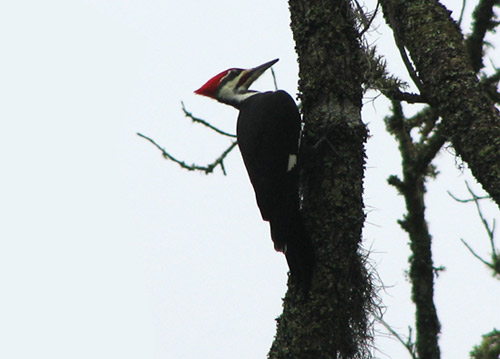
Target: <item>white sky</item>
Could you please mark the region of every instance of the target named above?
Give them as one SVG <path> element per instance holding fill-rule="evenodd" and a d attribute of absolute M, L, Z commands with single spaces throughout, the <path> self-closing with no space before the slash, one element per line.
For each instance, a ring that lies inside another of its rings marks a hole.
<path fill-rule="evenodd" d="M 262 222 L 238 151 L 233 152 L 225 162 L 229 176 L 189 173 L 164 160 L 153 146 L 135 135 L 136 131 L 152 137 L 186 162 L 209 163 L 231 142 L 189 122 L 181 113 L 180 100 L 194 113 L 231 132 L 235 129 L 236 110 L 191 93 L 213 75 L 229 67 L 251 67 L 277 57 L 282 59 L 274 66 L 280 87 L 296 94 L 297 66 L 286 1 L 184 1 L 23 0 L 2 4 L 0 14 L 0 119 L 0 153 L 3 170 L 0 189 L 0 358 L 45 358 L 173 358 L 264 358 L 271 344 L 285 288 L 287 266 L 283 256 L 274 252 L 266 223 Z M 471 177 L 457 169 L 453 155 L 443 151 L 438 160 L 441 176 L 428 184 L 427 204 L 436 265 L 448 268 L 436 281 L 436 301 L 441 321 L 443 358 L 465 358 L 483 334 L 500 325 L 500 285 L 460 242 L 463 237 L 481 254 L 489 253 L 488 240 L 472 205 L 457 205 L 446 193 L 447 189 L 465 198 L 464 180 Z M 372 134 L 369 142 L 365 200 L 369 213 L 364 235 L 386 290 L 382 293 L 388 322 L 405 335 L 414 318 L 405 271 L 409 254 L 406 237 L 395 222 L 403 213 L 403 200 L 386 183 L 387 176 L 401 172 L 396 143 L 384 132 L 383 117 L 387 114 L 388 102 L 381 97 L 372 102 L 367 99 L 363 114 Z M 391 37 L 379 15 L 378 30 L 369 35 L 394 70 L 406 79 Z M 381 333 L 376 342 L 379 358 L 408 358 L 403 346 Z M 269 73 L 254 86 L 261 89 L 273 88 Z M 489 219 L 499 216 L 493 205 L 486 210 Z M 468 2 L 468 14 L 474 4 Z"/>

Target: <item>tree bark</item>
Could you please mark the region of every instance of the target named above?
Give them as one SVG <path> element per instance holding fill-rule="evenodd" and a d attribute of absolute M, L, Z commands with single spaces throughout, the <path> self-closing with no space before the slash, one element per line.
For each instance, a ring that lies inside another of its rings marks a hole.
<path fill-rule="evenodd" d="M 449 138 L 457 154 L 467 163 L 475 177 L 499 206 L 500 204 L 500 115 L 480 83 L 470 63 L 462 35 L 457 25 L 450 16 L 450 12 L 436 0 L 382 0 L 384 15 L 394 34 L 408 50 L 421 83 L 417 84 L 423 96 L 442 118 L 445 135 Z"/>
<path fill-rule="evenodd" d="M 432 159 L 441 146 L 430 147 L 430 140 L 426 145 L 422 145 L 422 139 L 418 142 L 414 141 L 410 133 L 413 128 L 410 121 L 404 116 L 400 101 L 393 101 L 393 115 L 386 118 L 387 130 L 395 136 L 399 144 L 399 148 L 402 158 L 403 179 L 393 176 L 389 177 L 388 183 L 395 186 L 405 199 L 407 213 L 402 220 L 398 221 L 401 226 L 409 235 L 412 254 L 409 260 L 410 264 L 409 276 L 412 284 L 412 299 L 415 304 L 416 353 L 419 359 L 440 359 L 440 351 L 438 341 L 440 330 L 440 325 L 434 301 L 434 267 L 432 257 L 432 240 L 425 217 L 425 207 L 424 196 L 426 191 L 425 186 L 425 181 L 429 173 L 430 160 L 425 159 Z M 427 157 L 423 152 L 435 154 Z M 438 143 L 442 144 L 442 140 L 438 138 Z"/>
<path fill-rule="evenodd" d="M 361 233 L 364 220 L 362 193 L 365 159 L 364 146 L 367 136 L 367 130 L 360 117 L 362 93 L 362 66 L 360 45 L 352 11 L 348 1 L 290 0 L 291 24 L 299 60 L 299 82 L 305 126 L 299 161 L 303 199 L 302 212 L 315 249 L 316 264 L 311 289 L 307 295 L 291 285 L 284 300 L 284 312 L 278 320 L 277 334 L 269 355 L 271 359 L 283 358 L 305 359 L 360 358 L 369 357 L 370 329 L 368 323 L 369 312 L 372 308 L 373 293 L 369 274 L 364 265 L 364 257 L 360 252 Z"/>

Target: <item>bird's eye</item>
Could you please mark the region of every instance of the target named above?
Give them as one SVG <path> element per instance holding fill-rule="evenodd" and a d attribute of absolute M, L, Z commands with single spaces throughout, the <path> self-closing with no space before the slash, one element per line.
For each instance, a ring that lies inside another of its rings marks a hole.
<path fill-rule="evenodd" d="M 233 69 L 229 70 L 227 75 L 226 75 L 225 79 L 230 80 L 235 78 L 241 71 L 241 70 L 236 69 Z"/>

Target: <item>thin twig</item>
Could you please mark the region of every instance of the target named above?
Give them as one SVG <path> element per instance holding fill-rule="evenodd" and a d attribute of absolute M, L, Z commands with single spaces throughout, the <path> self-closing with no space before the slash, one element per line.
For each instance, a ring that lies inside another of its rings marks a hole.
<path fill-rule="evenodd" d="M 361 38 L 364 34 L 370 27 L 378 12 L 380 1 L 377 1 L 376 7 L 374 11 L 373 10 L 373 14 L 369 20 L 367 20 L 367 19 L 362 9 L 362 8 L 358 2 L 359 1 L 355 1 L 357 7 L 359 12 L 361 13 L 364 19 L 364 21 L 363 21 L 365 26 L 363 30 L 360 32 L 358 36 Z"/>
<path fill-rule="evenodd" d="M 381 323 L 389 332 L 389 333 L 397 339 L 408 351 L 413 359 L 417 359 L 417 356 L 414 350 L 414 344 L 411 340 L 411 327 L 409 327 L 409 335 L 406 341 L 404 340 L 402 336 L 398 333 L 386 322 L 380 317 L 375 315 L 375 319 Z"/>
<path fill-rule="evenodd" d="M 237 136 L 233 134 L 228 133 L 217 128 L 206 121 L 196 117 L 190 112 L 186 109 L 184 104 L 181 100 L 182 109 L 186 117 L 191 118 L 191 120 L 195 123 L 199 123 L 222 135 L 227 136 L 232 138 L 236 138 Z"/>
<path fill-rule="evenodd" d="M 178 164 L 180 167 L 190 171 L 201 171 L 206 173 L 204 174 L 210 174 L 219 165 L 224 175 L 226 175 L 225 167 L 224 166 L 223 161 L 225 158 L 237 144 L 237 141 L 232 142 L 230 146 L 213 162 L 205 166 L 202 166 L 194 164 L 188 165 L 186 162 L 179 160 L 170 154 L 163 148 L 152 139 L 138 132 L 137 135 L 147 140 L 151 143 L 161 151 L 164 158 L 172 161 Z"/>
<path fill-rule="evenodd" d="M 278 89 L 277 80 L 274 69 L 273 68 L 273 67 L 270 68 L 273 79 L 274 85 L 276 92 Z"/>
<path fill-rule="evenodd" d="M 460 27 L 462 22 L 465 8 L 466 2 L 466 0 L 463 0 L 462 2 L 462 6 L 460 14 L 458 21 L 458 26 Z"/>
<path fill-rule="evenodd" d="M 494 266 L 490 263 L 486 261 L 480 256 L 476 253 L 474 251 L 468 244 L 466 241 L 461 238 L 462 243 L 464 244 L 474 257 L 475 257 L 488 267 L 494 270 L 495 270 Z"/>
<path fill-rule="evenodd" d="M 400 53 L 401 57 L 410 76 L 415 84 L 419 89 L 422 93 L 423 85 L 414 68 L 407 54 L 404 43 L 401 39 L 399 32 L 399 28 L 398 24 L 395 19 L 395 13 L 393 1 L 391 0 L 387 2 L 388 8 L 388 12 L 387 17 L 389 24 L 393 31 L 395 42 L 397 46 Z"/>
<path fill-rule="evenodd" d="M 454 195 L 449 191 L 447 191 L 448 195 L 454 199 L 456 201 L 461 203 L 465 203 L 472 202 L 478 200 L 487 199 L 491 199 L 491 197 L 489 196 L 481 196 L 483 197 L 478 196 L 474 198 L 466 199 L 460 199 Z"/>
<path fill-rule="evenodd" d="M 493 224 L 490 226 L 483 214 L 479 204 L 479 200 L 491 197 L 481 197 L 476 195 L 472 190 L 466 180 L 466 186 L 472 198 L 465 200 L 460 200 L 454 196 L 448 191 L 449 195 L 457 201 L 463 203 L 474 201 L 478 214 L 485 229 L 488 235 L 491 248 L 492 251 L 491 256 L 491 263 L 485 260 L 474 251 L 468 244 L 465 240 L 461 239 L 462 242 L 472 254 L 475 257 L 494 272 L 496 276 L 500 276 L 500 254 L 497 250 L 495 246 L 495 241 L 494 234 L 496 226 L 495 220 L 493 220 Z"/>
<path fill-rule="evenodd" d="M 493 237 L 494 234 L 490 228 L 489 224 L 485 218 L 482 212 L 480 207 L 478 198 L 479 198 L 472 190 L 469 185 L 467 181 L 465 181 L 466 186 L 468 190 L 471 195 L 476 207 L 477 211 L 482 222 L 487 232 L 490 237 Z"/>

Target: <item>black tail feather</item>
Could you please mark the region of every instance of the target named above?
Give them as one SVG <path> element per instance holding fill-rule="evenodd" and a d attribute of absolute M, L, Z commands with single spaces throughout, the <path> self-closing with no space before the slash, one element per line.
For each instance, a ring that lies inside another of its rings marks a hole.
<path fill-rule="evenodd" d="M 271 221 L 271 232 L 272 238 L 275 244 L 275 249 L 284 252 L 290 270 L 290 274 L 292 283 L 299 286 L 307 293 L 311 286 L 314 263 L 314 253 L 310 238 L 305 228 L 299 211 L 298 210 L 290 216 L 285 216 L 282 222 L 278 219 Z"/>

